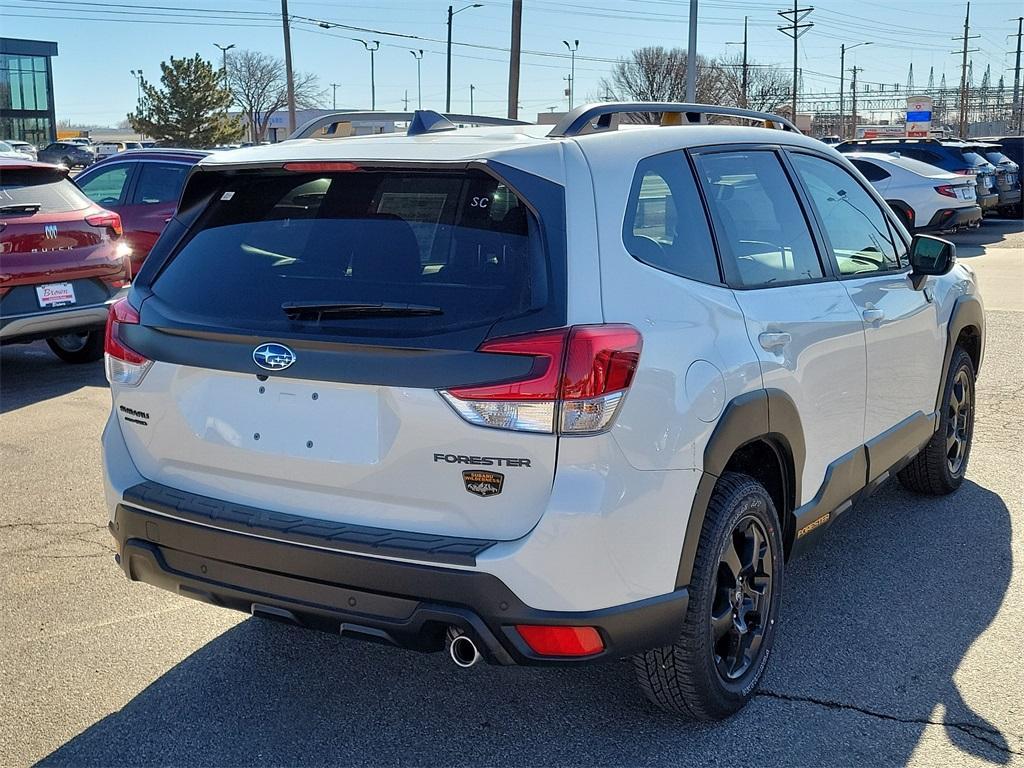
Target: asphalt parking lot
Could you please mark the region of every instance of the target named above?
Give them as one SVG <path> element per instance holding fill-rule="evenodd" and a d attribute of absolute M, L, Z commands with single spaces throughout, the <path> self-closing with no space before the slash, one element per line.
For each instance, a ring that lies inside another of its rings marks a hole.
<path fill-rule="evenodd" d="M 1024 403 L 1024 233 L 1019 222 L 990 222 L 979 231 L 956 236 L 960 256 L 977 269 L 988 308 L 988 341 L 968 483 L 952 498 L 916 498 L 891 482 L 864 505 L 838 522 L 821 548 L 788 568 L 780 637 L 762 690 L 751 706 L 730 721 L 710 726 L 682 723 L 656 711 L 640 696 L 627 663 L 555 671 L 478 666 L 460 671 L 442 654 L 423 656 L 268 623 L 129 582 L 114 564 L 99 474 L 99 436 L 110 402 L 100 364 L 76 368 L 59 363 L 42 343 L 0 350 L 0 439 L 3 483 L 0 512 L 0 763 L 16 765 L 258 764 L 477 765 L 1024 765 Z"/>

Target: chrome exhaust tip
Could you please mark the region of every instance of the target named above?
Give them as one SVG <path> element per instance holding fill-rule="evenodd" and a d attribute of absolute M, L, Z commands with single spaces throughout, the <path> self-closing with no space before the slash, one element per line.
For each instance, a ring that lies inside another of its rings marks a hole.
<path fill-rule="evenodd" d="M 468 668 L 480 661 L 481 655 L 475 643 L 468 635 L 463 634 L 459 634 L 452 638 L 449 644 L 449 654 L 454 663 L 461 668 Z"/>

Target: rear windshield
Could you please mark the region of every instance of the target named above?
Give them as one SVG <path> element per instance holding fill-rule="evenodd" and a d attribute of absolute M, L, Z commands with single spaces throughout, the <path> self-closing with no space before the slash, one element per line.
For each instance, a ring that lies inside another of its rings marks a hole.
<path fill-rule="evenodd" d="M 549 303 L 551 279 L 535 218 L 509 188 L 484 172 L 386 172 L 296 173 L 277 171 L 227 176 L 186 242 L 152 284 L 153 294 L 196 321 L 243 329 L 282 330 L 345 335 L 416 336 L 491 324 L 539 310 Z M 422 312 L 417 316 L 335 313 L 289 315 L 282 307 L 293 305 L 411 306 Z"/>
<path fill-rule="evenodd" d="M 87 209 L 92 204 L 66 177 L 63 172 L 40 169 L 2 169 L 0 173 L 0 213 L 4 206 L 38 204 L 40 213 L 63 213 Z"/>
<path fill-rule="evenodd" d="M 966 162 L 972 166 L 986 165 L 989 162 L 983 157 L 977 153 L 972 151 L 963 151 L 962 156 Z"/>

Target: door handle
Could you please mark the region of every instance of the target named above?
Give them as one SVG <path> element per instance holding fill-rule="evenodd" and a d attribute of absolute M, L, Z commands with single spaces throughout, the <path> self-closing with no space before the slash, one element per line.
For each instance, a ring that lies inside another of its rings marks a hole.
<path fill-rule="evenodd" d="M 778 350 L 790 343 L 792 339 L 791 333 L 785 332 L 762 332 L 758 338 L 760 345 L 767 351 L 773 351 Z"/>
<path fill-rule="evenodd" d="M 885 318 L 885 314 L 883 310 L 875 308 L 863 310 L 862 315 L 865 322 L 870 323 L 880 322 Z"/>

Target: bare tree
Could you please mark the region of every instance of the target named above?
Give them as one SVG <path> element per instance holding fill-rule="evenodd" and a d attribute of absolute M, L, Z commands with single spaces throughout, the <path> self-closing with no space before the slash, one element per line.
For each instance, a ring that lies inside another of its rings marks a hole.
<path fill-rule="evenodd" d="M 757 111 L 774 112 L 789 103 L 791 90 L 791 75 L 779 68 L 774 66 L 748 62 L 747 73 L 746 108 Z M 742 96 L 743 90 L 742 55 L 721 58 L 716 63 L 721 68 L 723 88 L 720 105 L 739 106 L 744 103 Z"/>
<path fill-rule="evenodd" d="M 617 101 L 643 101 L 680 102 L 685 100 L 687 68 L 687 52 L 680 48 L 667 49 L 660 46 L 651 46 L 634 50 L 629 57 L 616 63 L 609 78 L 603 78 L 600 83 L 601 92 Z M 699 103 L 720 104 L 725 85 L 722 68 L 712 59 L 697 55 L 696 99 Z M 633 117 L 637 122 L 657 122 L 661 117 L 653 113 L 643 113 Z"/>
<path fill-rule="evenodd" d="M 250 141 L 257 142 L 263 140 L 272 114 L 287 105 L 287 90 L 284 63 L 278 58 L 258 51 L 242 50 L 227 56 L 227 82 L 235 104 L 242 110 L 248 126 Z M 325 95 L 316 76 L 310 73 L 295 73 L 294 78 L 294 90 L 297 109 L 318 108 L 324 101 Z"/>

